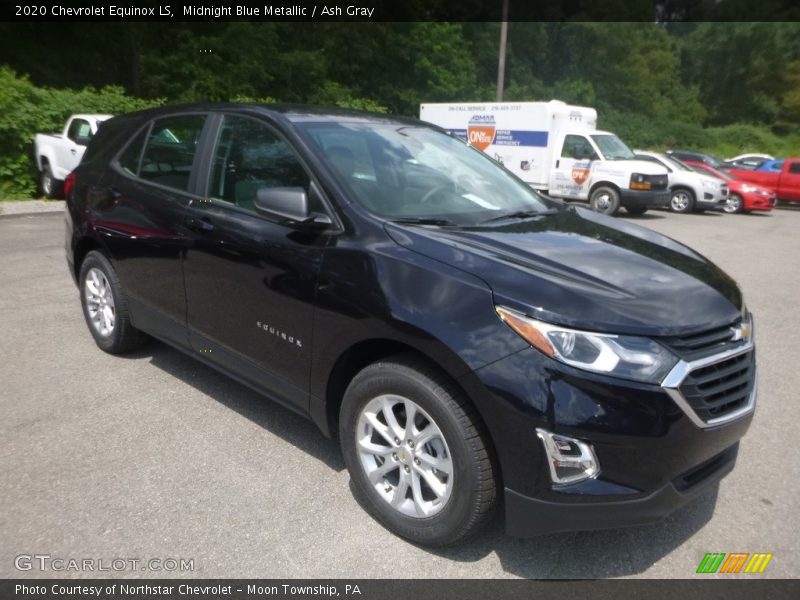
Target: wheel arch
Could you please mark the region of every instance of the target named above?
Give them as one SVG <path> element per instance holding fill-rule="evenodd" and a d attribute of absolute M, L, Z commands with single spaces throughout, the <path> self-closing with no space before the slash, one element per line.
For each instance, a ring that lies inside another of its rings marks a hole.
<path fill-rule="evenodd" d="M 615 190 L 617 194 L 621 196 L 621 190 L 619 186 L 615 183 L 611 181 L 607 180 L 602 180 L 592 184 L 588 193 L 587 199 L 590 200 L 592 195 L 598 188 L 603 187 L 609 187 Z"/>
<path fill-rule="evenodd" d="M 97 250 L 104 254 L 110 260 L 108 254 L 100 243 L 95 239 L 89 236 L 83 236 L 77 243 L 73 251 L 73 267 L 75 280 L 78 282 L 81 266 L 87 254 L 93 250 Z"/>

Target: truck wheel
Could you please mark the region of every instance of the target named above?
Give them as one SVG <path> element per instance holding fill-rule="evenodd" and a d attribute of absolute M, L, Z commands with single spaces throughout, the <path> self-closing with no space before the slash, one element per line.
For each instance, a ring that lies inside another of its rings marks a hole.
<path fill-rule="evenodd" d="M 92 251 L 87 254 L 82 263 L 79 276 L 80 295 L 85 320 L 98 347 L 111 354 L 121 354 L 137 348 L 147 340 L 146 335 L 133 327 L 129 317 L 127 299 L 123 292 L 115 271 L 109 260 L 98 251 Z"/>
<path fill-rule="evenodd" d="M 672 192 L 669 205 L 671 211 L 679 213 L 687 213 L 693 210 L 695 203 L 694 194 L 686 189 L 677 189 Z"/>
<path fill-rule="evenodd" d="M 600 186 L 593 191 L 590 197 L 590 205 L 591 209 L 597 212 L 608 215 L 612 215 L 616 214 L 620 206 L 620 201 L 619 194 L 614 188 L 607 186 Z"/>
<path fill-rule="evenodd" d="M 734 193 L 730 193 L 724 206 L 723 211 L 730 214 L 743 212 L 743 201 L 742 197 L 738 194 Z"/>
<path fill-rule="evenodd" d="M 636 216 L 642 215 L 646 213 L 648 209 L 647 207 L 643 207 L 639 206 L 640 207 L 626 207 L 626 210 L 628 214 Z"/>
<path fill-rule="evenodd" d="M 51 199 L 60 197 L 63 184 L 54 178 L 49 164 L 44 164 L 40 176 L 40 193 L 46 198 Z"/>
<path fill-rule="evenodd" d="M 491 518 L 496 501 L 497 491 L 487 435 L 473 408 L 464 395 L 447 376 L 411 355 L 400 355 L 371 364 L 357 374 L 346 390 L 340 412 L 339 431 L 342 452 L 352 480 L 354 493 L 362 506 L 377 520 L 392 532 L 413 542 L 430 546 L 443 546 L 458 543 L 475 532 Z"/>

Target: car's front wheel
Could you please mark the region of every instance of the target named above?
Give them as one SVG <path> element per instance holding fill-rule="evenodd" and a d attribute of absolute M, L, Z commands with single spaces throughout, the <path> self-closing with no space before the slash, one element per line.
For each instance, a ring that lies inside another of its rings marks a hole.
<path fill-rule="evenodd" d="M 619 193 L 613 188 L 609 186 L 600 186 L 593 191 L 590 196 L 590 208 L 597 212 L 608 215 L 615 215 L 620 207 L 620 200 Z"/>
<path fill-rule="evenodd" d="M 671 195 L 669 207 L 673 212 L 682 213 L 687 213 L 693 211 L 695 204 L 695 199 L 693 193 L 688 190 L 680 188 L 673 191 Z"/>
<path fill-rule="evenodd" d="M 414 542 L 429 546 L 443 546 L 459 542 L 478 530 L 492 514 L 497 494 L 492 456 L 487 435 L 474 409 L 464 395 L 447 376 L 411 355 L 400 355 L 370 365 L 357 374 L 346 390 L 341 409 L 339 424 L 340 443 L 358 500 L 370 514 L 391 531 Z"/>
<path fill-rule="evenodd" d="M 81 301 L 85 320 L 96 343 L 102 350 L 114 354 L 120 354 L 134 349 L 142 345 L 148 339 L 143 333 L 133 327 L 130 320 L 127 301 L 115 271 L 109 260 L 100 251 L 91 251 L 86 256 L 81 265 L 79 280 Z"/>
<path fill-rule="evenodd" d="M 55 178 L 49 165 L 45 163 L 40 174 L 39 186 L 41 195 L 48 199 L 59 198 L 63 191 L 63 183 Z"/>
<path fill-rule="evenodd" d="M 722 210 L 727 213 L 739 213 L 743 211 L 743 200 L 740 195 L 735 193 L 730 193 Z"/>

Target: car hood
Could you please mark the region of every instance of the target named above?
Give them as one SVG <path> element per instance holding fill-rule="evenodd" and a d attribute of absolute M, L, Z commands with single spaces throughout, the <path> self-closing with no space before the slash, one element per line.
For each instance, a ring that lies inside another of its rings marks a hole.
<path fill-rule="evenodd" d="M 741 315 L 742 301 L 740 290 L 732 279 L 708 260 L 686 246 L 643 227 L 576 207 L 557 208 L 554 214 L 481 226 L 451 228 L 385 223 L 386 231 L 394 241 L 414 251 L 482 278 L 492 290 L 497 304 L 505 305 L 546 321 L 582 329 L 623 334 L 663 336 L 686 334 L 728 324 Z"/>

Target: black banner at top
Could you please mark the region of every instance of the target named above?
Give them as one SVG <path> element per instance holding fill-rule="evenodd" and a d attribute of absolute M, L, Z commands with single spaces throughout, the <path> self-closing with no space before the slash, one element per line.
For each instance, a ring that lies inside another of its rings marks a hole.
<path fill-rule="evenodd" d="M 51 1 L 32 0 L 2 4 L 2 20 L 14 22 L 125 21 L 209 22 L 234 20 L 276 22 L 373 21 L 380 22 L 442 21 L 502 21 L 504 14 L 504 0 L 260 0 L 203 1 L 143 0 L 73 0 Z M 516 22 L 535 21 L 679 22 L 719 21 L 800 21 L 800 4 L 791 0 L 507 0 L 507 20 Z"/>

